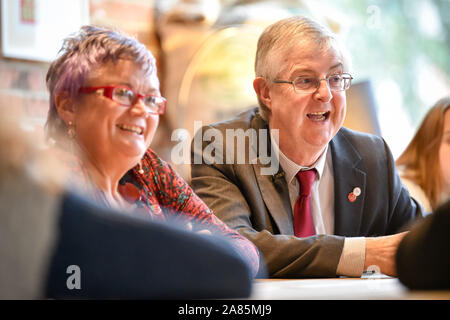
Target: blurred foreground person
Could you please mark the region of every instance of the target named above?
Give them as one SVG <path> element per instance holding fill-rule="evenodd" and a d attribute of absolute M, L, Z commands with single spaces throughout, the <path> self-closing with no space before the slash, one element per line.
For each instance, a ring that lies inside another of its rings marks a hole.
<path fill-rule="evenodd" d="M 62 186 L 66 176 L 64 171 L 56 161 L 54 154 L 37 149 L 35 138 L 20 129 L 19 122 L 9 120 L 2 113 L 0 122 L 0 299 L 84 298 L 182 299 L 247 297 L 251 292 L 252 270 L 248 263 L 235 249 L 226 238 L 214 235 L 201 235 L 147 219 L 133 216 L 108 208 L 98 206 L 71 192 L 66 191 Z"/>
<path fill-rule="evenodd" d="M 414 198 L 421 203 L 427 212 L 431 212 L 450 198 L 450 97 L 446 97 L 439 100 L 427 113 L 419 127 L 415 135 L 405 150 L 399 157 L 396 162 L 401 172 L 402 181 Z"/>
<path fill-rule="evenodd" d="M 443 289 L 450 290 L 450 231 L 450 201 L 448 201 L 436 209 L 433 214 L 428 216 L 422 221 L 416 224 L 404 238 L 398 248 L 396 257 L 397 263 L 398 277 L 402 283 L 412 289 L 432 289 L 436 290 Z"/>

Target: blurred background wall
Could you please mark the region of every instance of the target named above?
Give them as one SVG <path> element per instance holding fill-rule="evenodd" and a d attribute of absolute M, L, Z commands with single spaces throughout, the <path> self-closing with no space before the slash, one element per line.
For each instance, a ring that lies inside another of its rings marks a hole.
<path fill-rule="evenodd" d="M 64 0 L 65 4 L 85 2 L 85 22 L 120 29 L 136 37 L 152 51 L 157 59 L 162 93 L 168 100 L 168 107 L 151 147 L 170 163 L 173 146 L 180 142 L 172 140 L 189 139 L 193 135 L 194 121 L 201 121 L 203 125 L 228 118 L 256 104 L 256 99 L 252 88 L 254 56 L 257 38 L 265 26 L 279 19 L 296 14 L 306 15 L 326 25 L 341 36 L 348 47 L 353 61 L 352 74 L 355 79 L 353 87 L 348 92 L 348 114 L 345 125 L 358 130 L 382 135 L 391 147 L 395 158 L 402 152 L 425 113 L 437 99 L 450 93 L 450 0 L 300 0 L 268 1 L 246 0 Z M 41 18 L 44 12 L 58 18 L 49 29 L 58 30 L 58 23 L 74 19 L 73 10 L 58 10 L 53 14 L 55 0 L 2 0 L 2 56 L 0 60 L 0 108 L 7 108 L 9 113 L 22 115 L 24 127 L 35 131 L 37 140 L 41 138 L 48 107 L 48 95 L 45 85 L 45 75 L 50 61 L 5 55 L 4 36 L 19 31 L 11 29 L 8 20 L 36 28 L 49 21 Z M 175 165 L 187 179 L 190 171 L 187 165 Z M 184 131 L 172 137 L 172 133 L 181 127 Z M 17 6 L 17 12 L 12 12 L 10 6 Z"/>

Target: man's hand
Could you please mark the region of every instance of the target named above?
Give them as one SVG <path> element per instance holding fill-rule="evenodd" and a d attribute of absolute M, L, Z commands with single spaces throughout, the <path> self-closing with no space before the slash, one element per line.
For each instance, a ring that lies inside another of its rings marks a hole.
<path fill-rule="evenodd" d="M 407 232 L 396 234 L 388 236 L 384 236 L 371 238 L 366 238 L 366 248 L 364 270 L 367 270 L 369 266 L 374 265 L 378 266 L 381 273 L 391 276 L 396 276 L 397 274 L 395 260 L 395 255 L 399 244 Z"/>

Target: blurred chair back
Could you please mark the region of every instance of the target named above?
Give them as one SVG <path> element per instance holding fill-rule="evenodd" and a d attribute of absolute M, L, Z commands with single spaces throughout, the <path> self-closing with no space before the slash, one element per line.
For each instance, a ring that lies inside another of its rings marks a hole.
<path fill-rule="evenodd" d="M 361 132 L 369 133 L 381 136 L 381 131 L 377 114 L 377 108 L 373 92 L 373 88 L 369 79 L 364 81 L 353 83 L 351 87 L 346 91 L 347 99 L 347 114 L 344 123 L 345 127 Z"/>

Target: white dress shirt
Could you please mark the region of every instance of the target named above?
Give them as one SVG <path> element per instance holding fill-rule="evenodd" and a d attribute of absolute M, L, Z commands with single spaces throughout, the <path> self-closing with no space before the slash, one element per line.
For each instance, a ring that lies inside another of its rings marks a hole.
<path fill-rule="evenodd" d="M 280 165 L 285 173 L 285 178 L 288 185 L 291 207 L 293 213 L 296 200 L 299 195 L 299 183 L 295 175 L 301 170 L 316 168 L 317 173 L 311 191 L 311 212 L 313 219 L 316 234 L 334 234 L 334 179 L 333 172 L 332 155 L 327 145 L 323 153 L 311 167 L 303 167 L 297 164 L 285 156 L 278 146 L 276 140 L 271 137 L 272 144 L 276 154 L 278 154 Z M 365 237 L 346 237 L 344 241 L 344 247 L 336 271 L 337 275 L 357 277 L 361 276 L 364 268 L 365 256 Z"/>

